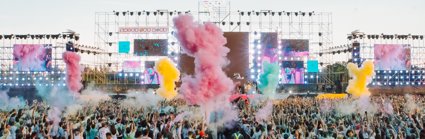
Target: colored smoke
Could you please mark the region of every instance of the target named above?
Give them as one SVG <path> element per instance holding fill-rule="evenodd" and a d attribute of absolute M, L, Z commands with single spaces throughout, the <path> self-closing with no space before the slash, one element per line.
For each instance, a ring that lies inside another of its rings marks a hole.
<path fill-rule="evenodd" d="M 405 104 L 405 111 L 409 113 L 413 113 L 417 110 L 418 110 L 419 107 L 418 106 L 416 103 L 415 99 L 411 96 L 411 95 L 407 94 L 405 96 L 406 103 Z"/>
<path fill-rule="evenodd" d="M 162 99 L 162 98 L 155 94 L 153 90 L 150 89 L 146 92 L 130 92 L 127 94 L 127 98 L 120 104 L 125 107 L 129 107 L 138 109 L 148 107 L 153 107 L 158 105 L 158 104 Z"/>
<path fill-rule="evenodd" d="M 66 64 L 67 80 L 67 85 L 69 90 L 75 93 L 76 92 L 80 91 L 80 90 L 83 86 L 81 82 L 82 79 L 81 74 L 81 68 L 79 63 L 80 61 L 80 57 L 77 53 L 73 52 L 64 52 L 63 55 L 63 59 Z"/>
<path fill-rule="evenodd" d="M 175 87 L 176 87 L 175 82 L 179 80 L 180 72 L 174 65 L 172 61 L 167 58 L 162 58 L 164 59 L 161 59 L 155 63 L 155 69 L 160 75 L 160 87 L 157 91 L 158 95 L 169 100 L 170 99 L 174 98 L 177 94 Z"/>
<path fill-rule="evenodd" d="M 48 120 L 51 121 L 56 125 L 58 125 L 61 120 L 61 116 L 66 109 L 68 107 L 76 103 L 76 96 L 72 95 L 75 93 L 71 93 L 65 88 L 54 87 L 40 86 L 36 86 L 37 91 L 37 95 L 40 96 L 43 100 L 43 102 L 46 102 L 50 107 L 49 106 L 48 116 Z"/>
<path fill-rule="evenodd" d="M 272 101 L 268 101 L 266 105 L 263 108 L 259 109 L 255 115 L 255 118 L 258 123 L 263 123 L 264 121 L 268 121 L 268 120 L 270 117 L 273 111 L 273 105 Z"/>
<path fill-rule="evenodd" d="M 9 97 L 8 93 L 7 95 L 8 90 L 4 90 L 6 91 L 0 91 L 0 110 L 10 110 L 24 107 L 26 105 L 25 100 L 19 97 Z"/>
<path fill-rule="evenodd" d="M 195 58 L 195 76 L 187 76 L 182 78 L 182 84 L 180 90 L 183 96 L 188 103 L 195 104 L 204 104 L 213 100 L 219 96 L 230 93 L 234 88 L 234 82 L 223 72 L 222 68 L 229 63 L 226 57 L 230 50 L 224 46 L 226 43 L 226 39 L 219 27 L 211 23 L 200 24 L 193 21 L 193 16 L 183 15 L 174 19 L 174 24 L 177 31 L 177 37 L 183 48 L 183 52 L 190 56 Z"/>
<path fill-rule="evenodd" d="M 44 62 L 45 62 L 44 58 L 46 55 L 46 49 L 41 45 L 24 44 L 22 45 L 14 45 L 13 54 L 14 57 L 17 62 L 18 60 L 17 67 L 18 69 L 24 71 L 41 71 L 45 70 Z"/>
<path fill-rule="evenodd" d="M 353 63 L 348 63 L 347 68 L 349 72 L 349 76 L 353 78 L 349 81 L 349 84 L 346 91 L 351 94 L 355 97 L 357 98 L 364 95 L 369 96 L 370 94 L 369 90 L 368 90 L 367 86 L 371 81 L 371 76 L 375 75 L 374 74 L 374 63 L 371 61 L 364 61 L 361 68 L 357 68 L 359 67 L 355 64 Z"/>
<path fill-rule="evenodd" d="M 270 98 L 273 98 L 279 81 L 279 74 L 280 68 L 278 64 L 276 63 L 270 63 L 266 61 L 264 61 L 263 64 L 263 71 L 259 76 L 258 84 L 258 88 L 262 91 L 263 94 Z"/>

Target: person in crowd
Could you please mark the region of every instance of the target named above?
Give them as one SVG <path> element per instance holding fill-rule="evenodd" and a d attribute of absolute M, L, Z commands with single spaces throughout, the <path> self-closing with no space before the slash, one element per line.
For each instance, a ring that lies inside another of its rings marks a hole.
<path fill-rule="evenodd" d="M 200 118 L 187 117 L 176 120 L 179 114 L 189 110 L 196 112 L 197 106 L 187 106 L 183 100 L 177 99 L 169 101 L 163 101 L 155 106 L 136 108 L 121 105 L 120 100 L 113 100 L 103 101 L 96 105 L 90 106 L 85 106 L 75 114 L 67 115 L 63 112 L 58 122 L 49 117 L 49 106 L 45 103 L 35 102 L 16 109 L 6 110 L 0 110 L 0 139 L 19 139 L 23 138 L 38 139 L 129 139 L 208 139 L 212 138 L 241 139 L 308 139 L 312 138 L 325 139 L 329 138 L 344 139 L 384 139 L 389 138 L 412 139 L 420 139 L 425 138 L 425 111 L 424 107 L 425 97 L 418 95 L 409 100 L 402 96 L 371 96 L 370 101 L 377 106 L 377 110 L 361 112 L 356 109 L 349 113 L 337 108 L 343 104 L 355 101 L 354 99 L 320 99 L 304 97 L 292 97 L 273 101 L 273 111 L 268 120 L 259 123 L 255 118 L 255 114 L 266 102 L 248 103 L 246 99 L 239 99 L 233 103 L 239 112 L 239 120 L 233 122 L 232 126 L 221 126 L 209 127 L 207 122 Z M 166 111 L 164 107 L 173 107 Z M 392 107 L 383 107 L 391 104 Z"/>

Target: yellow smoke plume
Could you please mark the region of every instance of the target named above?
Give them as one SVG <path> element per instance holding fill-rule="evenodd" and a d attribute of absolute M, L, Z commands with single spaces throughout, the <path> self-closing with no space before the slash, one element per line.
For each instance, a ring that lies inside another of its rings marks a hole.
<path fill-rule="evenodd" d="M 374 74 L 374 65 L 372 61 L 364 61 L 361 68 L 357 68 L 359 67 L 355 64 L 353 63 L 348 63 L 347 67 L 349 74 L 350 78 L 351 76 L 352 78 L 349 82 L 349 84 L 346 91 L 351 94 L 354 96 L 352 97 L 368 96 L 371 94 L 370 93 L 367 87 L 371 80 L 370 79 Z"/>
<path fill-rule="evenodd" d="M 316 95 L 316 99 L 343 99 L 347 97 L 347 94 L 319 94 L 317 97 Z"/>
<path fill-rule="evenodd" d="M 179 80 L 180 72 L 174 65 L 172 61 L 167 58 L 164 58 L 157 61 L 156 61 L 155 65 L 155 69 L 160 75 L 160 87 L 157 91 L 158 94 L 162 97 L 168 100 L 174 98 L 177 94 L 177 93 L 175 89 L 175 82 Z"/>

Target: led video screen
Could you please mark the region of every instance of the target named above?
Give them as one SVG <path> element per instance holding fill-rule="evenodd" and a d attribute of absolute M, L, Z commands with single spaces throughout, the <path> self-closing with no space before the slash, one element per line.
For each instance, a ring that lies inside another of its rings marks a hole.
<path fill-rule="evenodd" d="M 271 63 L 276 62 L 278 61 L 277 48 L 278 44 L 277 40 L 278 34 L 274 32 L 264 32 L 266 33 L 261 33 L 260 43 L 262 47 L 262 61 L 267 61 Z"/>
<path fill-rule="evenodd" d="M 167 56 L 168 52 L 168 40 L 166 39 L 135 39 L 134 42 L 134 55 L 139 56 Z"/>
<path fill-rule="evenodd" d="M 307 72 L 319 72 L 319 64 L 318 60 L 308 60 L 307 63 Z"/>
<path fill-rule="evenodd" d="M 375 44 L 374 47 L 374 55 L 375 69 L 378 70 L 406 70 L 410 69 L 411 63 L 411 52 L 409 46 L 410 45 L 402 44 Z"/>
<path fill-rule="evenodd" d="M 14 69 L 18 71 L 50 71 L 52 67 L 52 53 L 51 44 L 14 44 L 13 47 L 13 61 Z"/>
<path fill-rule="evenodd" d="M 155 62 L 153 61 L 145 61 L 145 65 L 144 78 L 144 82 L 141 83 L 146 84 L 160 84 L 160 79 L 159 75 L 160 76 L 156 70 L 155 71 L 154 65 L 155 67 Z"/>
<path fill-rule="evenodd" d="M 308 56 L 309 54 L 309 42 L 308 40 L 300 39 L 282 39 L 281 42 L 282 50 L 284 58 L 285 57 L 299 57 Z"/>
<path fill-rule="evenodd" d="M 118 52 L 121 53 L 129 53 L 130 51 L 130 42 L 128 41 L 119 41 L 118 44 Z"/>
<path fill-rule="evenodd" d="M 123 64 L 123 71 L 126 72 L 141 72 L 142 70 L 141 62 L 139 61 L 124 61 Z"/>
<path fill-rule="evenodd" d="M 283 84 L 303 84 L 304 82 L 304 74 L 305 70 L 303 61 L 282 61 L 282 68 L 281 72 L 282 78 L 281 80 Z"/>

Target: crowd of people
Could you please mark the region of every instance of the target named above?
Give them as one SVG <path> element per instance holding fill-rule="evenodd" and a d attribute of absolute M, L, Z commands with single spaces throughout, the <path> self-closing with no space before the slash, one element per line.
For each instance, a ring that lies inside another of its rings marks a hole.
<path fill-rule="evenodd" d="M 255 114 L 265 103 L 248 103 L 249 99 L 239 99 L 232 103 L 239 112 L 239 119 L 234 121 L 231 127 L 225 126 L 210 127 L 202 118 L 195 118 L 191 116 L 179 119 L 177 117 L 186 111 L 196 111 L 197 106 L 187 106 L 183 100 L 161 101 L 157 106 L 140 108 L 128 107 L 121 104 L 121 100 L 112 100 L 104 101 L 94 106 L 85 106 L 74 114 L 63 114 L 60 120 L 51 119 L 49 111 L 53 109 L 43 102 L 35 102 L 19 108 L 0 112 L 0 139 L 19 139 L 23 138 L 38 139 L 84 139 L 150 139 L 198 139 L 202 138 L 239 139 L 321 139 L 325 138 L 348 139 L 419 139 L 425 138 L 425 117 L 424 112 L 425 96 L 412 96 L 410 100 L 403 96 L 375 96 L 370 98 L 371 103 L 380 104 L 382 99 L 388 100 L 391 104 L 393 109 L 391 113 L 384 111 L 378 105 L 378 110 L 374 112 L 355 110 L 351 113 L 342 113 L 335 108 L 342 102 L 353 102 L 353 99 L 331 100 L 302 97 L 292 97 L 273 101 L 273 111 L 268 120 L 262 121 L 255 120 Z M 407 107 L 408 101 L 414 101 L 414 109 Z"/>

